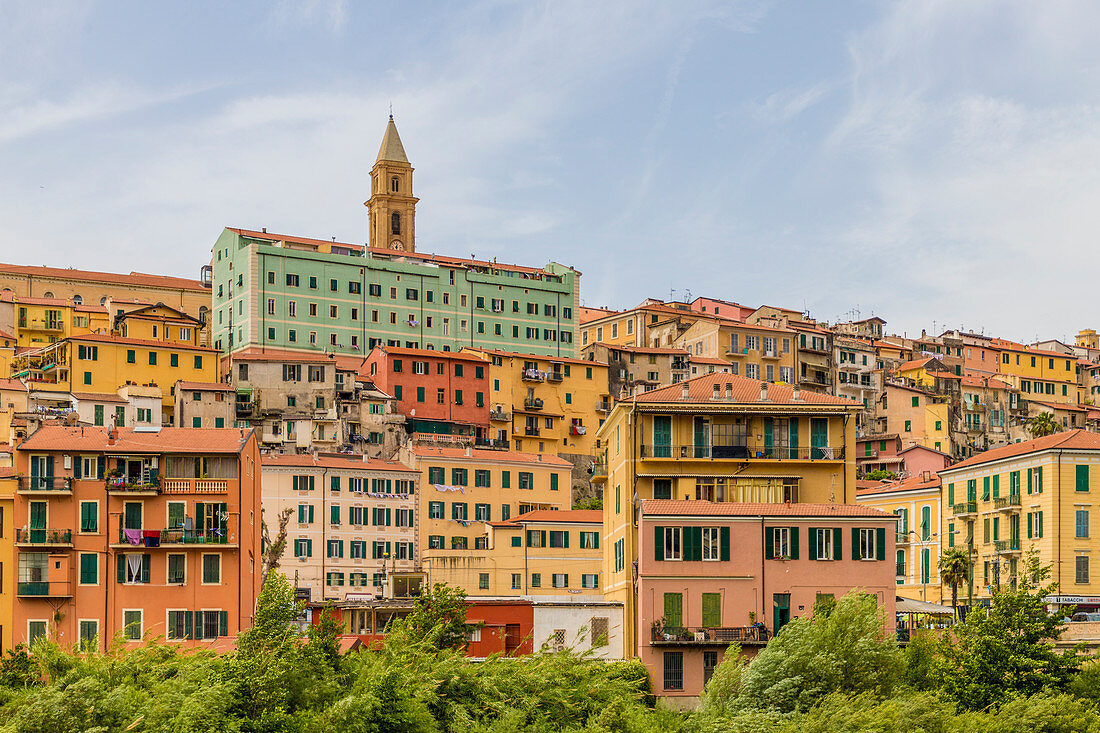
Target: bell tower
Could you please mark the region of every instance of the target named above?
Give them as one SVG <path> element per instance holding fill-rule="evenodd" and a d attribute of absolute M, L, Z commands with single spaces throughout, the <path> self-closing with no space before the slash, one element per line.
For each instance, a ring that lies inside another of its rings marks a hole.
<path fill-rule="evenodd" d="M 384 134 L 379 152 L 371 172 L 371 196 L 365 204 L 368 210 L 369 246 L 373 248 L 415 252 L 415 206 L 418 199 L 412 195 L 412 177 L 413 169 L 410 165 L 391 114 Z"/>

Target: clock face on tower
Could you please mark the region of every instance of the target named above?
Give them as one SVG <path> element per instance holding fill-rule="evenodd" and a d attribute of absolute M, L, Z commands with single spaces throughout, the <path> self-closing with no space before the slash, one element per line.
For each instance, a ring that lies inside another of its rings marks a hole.
<path fill-rule="evenodd" d="M 396 239 L 391 242 L 390 249 L 400 251 L 404 249 L 403 245 L 401 241 Z"/>

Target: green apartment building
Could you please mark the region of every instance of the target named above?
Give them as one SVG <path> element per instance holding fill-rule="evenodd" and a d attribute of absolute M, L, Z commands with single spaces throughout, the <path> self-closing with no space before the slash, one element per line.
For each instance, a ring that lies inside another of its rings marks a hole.
<path fill-rule="evenodd" d="M 541 269 L 415 252 L 414 223 L 416 198 L 412 196 L 412 172 L 391 116 L 371 177 L 372 189 L 367 205 L 371 238 L 368 246 L 231 228 L 225 229 L 213 247 L 211 266 L 213 305 L 209 326 L 213 345 L 224 353 L 264 348 L 365 355 L 376 345 L 456 351 L 465 346 L 569 357 L 577 357 L 576 333 L 580 272 L 552 262 Z"/>

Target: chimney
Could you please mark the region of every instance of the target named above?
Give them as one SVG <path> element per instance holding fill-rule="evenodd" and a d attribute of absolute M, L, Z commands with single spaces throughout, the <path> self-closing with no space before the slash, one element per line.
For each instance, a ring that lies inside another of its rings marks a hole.
<path fill-rule="evenodd" d="M 472 457 L 472 447 L 468 444 L 465 449 L 465 453 L 466 457 Z"/>
<path fill-rule="evenodd" d="M 114 446 L 116 441 L 116 437 L 115 433 L 113 429 L 109 429 L 107 433 L 107 446 Z"/>
<path fill-rule="evenodd" d="M 689 386 L 686 381 L 681 383 L 682 385 L 682 399 L 687 400 L 689 397 Z"/>
<path fill-rule="evenodd" d="M 721 396 L 721 386 L 716 382 L 713 386 L 713 390 L 712 399 L 718 400 Z"/>
<path fill-rule="evenodd" d="M 800 392 L 800 388 L 795 384 L 792 391 L 792 401 L 798 402 L 802 401 Z"/>
<path fill-rule="evenodd" d="M 728 382 L 725 385 L 725 395 L 726 399 L 732 401 L 733 397 L 733 391 L 732 387 L 733 387 L 732 383 Z"/>
<path fill-rule="evenodd" d="M 761 382 L 760 390 L 760 394 L 759 401 L 768 401 L 768 382 Z"/>
<path fill-rule="evenodd" d="M 543 458 L 542 454 L 536 454 L 536 459 L 538 462 L 542 462 Z"/>
<path fill-rule="evenodd" d="M 262 229 L 262 233 L 267 233 L 266 227 L 263 227 Z"/>

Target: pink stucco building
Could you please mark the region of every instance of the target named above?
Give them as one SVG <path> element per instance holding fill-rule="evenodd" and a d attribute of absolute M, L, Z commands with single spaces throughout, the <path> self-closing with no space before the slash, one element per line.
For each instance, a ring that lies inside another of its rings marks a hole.
<path fill-rule="evenodd" d="M 652 675 L 656 693 L 690 702 L 699 695 L 731 642 L 741 643 L 744 654 L 754 654 L 793 617 L 811 615 L 816 601 L 825 594 L 838 598 L 856 588 L 876 596 L 888 629 L 894 628 L 896 516 L 872 508 L 852 505 L 717 503 L 702 501 L 651 500 L 642 502 L 638 575 L 638 654 Z"/>

